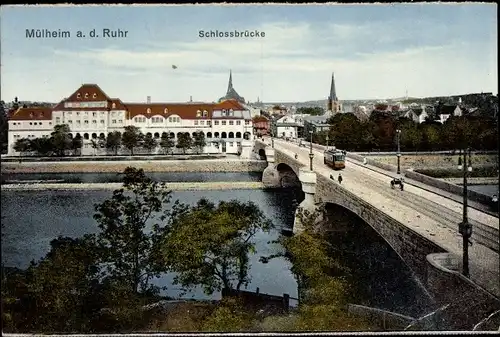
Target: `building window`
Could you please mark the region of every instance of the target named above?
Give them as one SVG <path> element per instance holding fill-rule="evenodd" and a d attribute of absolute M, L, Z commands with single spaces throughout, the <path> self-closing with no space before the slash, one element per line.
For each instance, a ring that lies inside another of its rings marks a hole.
<path fill-rule="evenodd" d="M 229 146 L 232 147 L 234 143 L 233 142 L 229 142 Z"/>
<path fill-rule="evenodd" d="M 245 123 L 245 125 L 249 125 L 250 123 L 250 121 L 246 120 Z"/>
<path fill-rule="evenodd" d="M 97 115 L 96 111 L 95 113 L 94 111 L 92 114 L 93 117 L 96 117 Z"/>
<path fill-rule="evenodd" d="M 81 121 L 80 120 L 76 120 L 76 124 L 81 124 Z"/>
<path fill-rule="evenodd" d="M 165 114 L 168 114 L 168 108 L 165 108 L 164 111 Z"/>
<path fill-rule="evenodd" d="M 196 119 L 194 122 L 194 125 L 198 125 L 198 121 Z"/>
<path fill-rule="evenodd" d="M 229 121 L 229 125 L 234 125 L 234 121 L 230 120 L 232 121 Z"/>
<path fill-rule="evenodd" d="M 92 120 L 93 125 L 94 124 L 97 124 L 97 120 Z"/>
<path fill-rule="evenodd" d="M 151 109 L 149 108 L 148 107 L 146 111 L 148 115 L 149 114 L 151 113 Z"/>
<path fill-rule="evenodd" d="M 116 104 L 114 103 L 112 103 L 112 107 L 110 108 L 115 109 L 116 108 Z"/>
<path fill-rule="evenodd" d="M 233 116 L 234 114 L 232 109 L 230 109 L 229 112 L 229 116 Z"/>
<path fill-rule="evenodd" d="M 84 124 L 89 124 L 89 121 L 88 120 L 84 120 Z"/>
<path fill-rule="evenodd" d="M 67 115 L 72 115 L 72 112 L 67 112 Z"/>
<path fill-rule="evenodd" d="M 207 117 L 208 115 L 208 111 L 204 110 L 203 113 L 203 117 Z"/>
<path fill-rule="evenodd" d="M 97 94 L 95 92 L 93 95 L 93 98 L 96 98 L 97 96 Z"/>
<path fill-rule="evenodd" d="M 214 125 L 219 125 L 219 121 L 214 121 Z"/>
<path fill-rule="evenodd" d="M 100 120 L 101 125 L 102 124 L 105 124 L 105 120 Z"/>
<path fill-rule="evenodd" d="M 224 108 L 222 111 L 222 116 L 226 116 L 226 111 Z"/>
<path fill-rule="evenodd" d="M 201 117 L 202 115 L 202 114 L 201 110 L 197 110 L 196 117 Z"/>
<path fill-rule="evenodd" d="M 123 122 L 123 120 L 120 119 L 119 122 L 121 125 Z"/>
<path fill-rule="evenodd" d="M 80 112 L 76 112 L 76 115 L 79 116 L 80 116 Z"/>
<path fill-rule="evenodd" d="M 241 125 L 241 121 L 236 121 L 236 125 Z"/>
<path fill-rule="evenodd" d="M 87 93 L 85 93 L 85 98 L 88 98 L 89 94 Z"/>
<path fill-rule="evenodd" d="M 206 121 L 201 120 L 200 123 L 200 125 L 204 125 L 204 122 Z"/>
<path fill-rule="evenodd" d="M 68 120 L 68 123 L 71 124 L 72 124 L 72 120 Z"/>
<path fill-rule="evenodd" d="M 222 121 L 221 124 L 222 125 L 226 125 L 226 121 Z"/>
<path fill-rule="evenodd" d="M 56 123 L 59 124 L 60 122 L 60 117 L 56 117 Z M 31 123 L 30 122 L 30 124 L 31 124 Z"/>
<path fill-rule="evenodd" d="M 114 118 L 112 121 L 112 124 L 116 124 L 116 120 Z"/>

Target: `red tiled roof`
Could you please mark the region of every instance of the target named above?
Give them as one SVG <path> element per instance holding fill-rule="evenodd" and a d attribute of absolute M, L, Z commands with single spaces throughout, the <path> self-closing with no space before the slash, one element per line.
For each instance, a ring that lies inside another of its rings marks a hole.
<path fill-rule="evenodd" d="M 129 112 L 127 118 L 131 119 L 138 115 L 142 115 L 148 118 L 150 118 L 156 115 L 160 115 L 166 117 L 173 115 L 178 115 L 182 119 L 197 119 L 197 113 L 199 109 L 202 113 L 205 109 L 208 113 L 208 116 L 204 118 L 211 118 L 212 116 L 213 104 L 204 103 L 194 104 L 187 103 L 183 104 L 179 103 L 149 103 L 151 104 L 143 103 L 124 103 Z M 148 113 L 148 108 L 151 111 Z"/>
<path fill-rule="evenodd" d="M 16 120 L 14 121 L 23 120 L 52 120 L 52 108 L 48 107 L 32 107 L 30 108 L 20 108 L 11 115 L 10 120 Z"/>
<path fill-rule="evenodd" d="M 69 102 L 99 102 L 106 101 L 109 103 L 112 101 L 97 84 L 83 84 L 80 88 L 67 98 L 63 100 L 55 106 L 54 110 L 71 110 L 75 109 L 80 110 L 83 108 L 72 108 L 64 107 L 64 103 Z M 104 108 L 98 108 L 90 107 L 84 109 L 89 111 L 96 110 L 101 110 Z"/>
<path fill-rule="evenodd" d="M 116 98 L 112 98 L 111 100 L 111 104 L 110 109 L 113 110 L 127 110 L 126 106 L 124 104 L 120 99 Z M 114 103 L 114 108 L 113 106 Z"/>
<path fill-rule="evenodd" d="M 253 119 L 254 124 L 255 123 L 262 122 L 269 122 L 269 120 L 264 116 L 257 116 L 253 117 Z"/>
<path fill-rule="evenodd" d="M 218 103 L 213 106 L 213 110 L 231 109 L 236 110 L 245 110 L 245 109 L 237 100 L 233 99 L 229 99 Z"/>

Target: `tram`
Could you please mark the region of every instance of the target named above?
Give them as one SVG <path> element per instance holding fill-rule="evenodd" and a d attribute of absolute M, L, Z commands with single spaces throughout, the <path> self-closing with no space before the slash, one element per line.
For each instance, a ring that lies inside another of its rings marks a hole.
<path fill-rule="evenodd" d="M 345 160 L 346 152 L 344 151 L 339 150 L 335 148 L 331 148 L 324 151 L 324 164 L 334 169 L 335 170 L 340 170 L 345 168 Z"/>

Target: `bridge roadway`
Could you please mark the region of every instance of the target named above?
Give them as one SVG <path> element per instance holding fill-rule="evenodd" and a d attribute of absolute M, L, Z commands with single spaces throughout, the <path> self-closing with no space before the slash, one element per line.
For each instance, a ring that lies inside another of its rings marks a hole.
<path fill-rule="evenodd" d="M 374 206 L 379 208 L 398 221 L 458 257 L 461 264 L 462 250 L 462 238 L 458 231 L 458 224 L 462 219 L 462 204 L 419 187 L 406 184 L 404 191 L 390 189 L 390 179 L 387 175 L 365 167 L 361 163 L 348 159 L 344 170 L 336 172 L 332 170 L 323 163 L 323 152 L 313 149 L 314 156 L 313 163 L 313 168 L 316 173 L 328 177 L 333 173 L 335 180 L 341 171 L 343 178 L 341 186 Z M 500 298 L 498 239 L 492 241 L 491 234 L 498 238 L 499 219 L 473 208 L 468 207 L 469 219 L 473 225 L 473 245 L 469 247 L 470 279 L 483 288 L 496 296 Z M 299 161 L 309 168 L 309 147 L 300 147 L 293 143 L 274 139 L 275 149 L 293 157 L 297 152 Z M 485 233 L 490 233 L 490 239 L 486 237 Z"/>

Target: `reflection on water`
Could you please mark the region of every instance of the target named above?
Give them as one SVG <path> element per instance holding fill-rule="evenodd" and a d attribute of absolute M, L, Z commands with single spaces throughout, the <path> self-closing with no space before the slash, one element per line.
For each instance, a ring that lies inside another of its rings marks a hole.
<path fill-rule="evenodd" d="M 60 235 L 64 236 L 77 237 L 97 231 L 97 227 L 92 217 L 94 213 L 93 205 L 109 197 L 112 192 L 102 191 L 24 191 L 20 192 L 4 191 L 1 197 L 2 222 L 5 226 L 2 241 L 2 261 L 6 266 L 26 268 L 31 260 L 37 260 L 43 257 L 50 249 L 50 241 Z M 268 217 L 272 219 L 278 229 L 269 234 L 259 232 L 255 238 L 258 253 L 251 258 L 252 265 L 251 269 L 252 281 L 249 286 L 250 291 L 259 286 L 261 292 L 280 295 L 286 293 L 293 297 L 297 297 L 296 281 L 290 271 L 290 266 L 288 262 L 282 259 L 276 259 L 267 264 L 263 264 L 258 261 L 260 256 L 273 254 L 275 248 L 266 243 L 279 237 L 280 228 L 292 226 L 293 218 L 289 207 L 282 207 L 282 201 L 288 198 L 289 191 L 237 190 L 239 191 L 183 191 L 173 192 L 173 203 L 176 199 L 188 204 L 194 204 L 199 198 L 204 197 L 214 202 L 225 200 L 237 199 L 241 201 L 254 201 Z M 171 285 L 174 275 L 170 274 L 157 279 L 154 283 L 161 285 Z M 199 288 L 188 296 L 198 298 L 207 298 Z M 181 291 L 174 289 L 168 289 L 167 294 L 171 296 L 177 296 Z M 214 297 L 218 298 L 219 294 Z"/>
<path fill-rule="evenodd" d="M 31 260 L 38 260 L 46 254 L 50 247 L 50 241 L 60 235 L 75 237 L 96 232 L 97 227 L 92 217 L 94 213 L 94 205 L 111 196 L 111 191 L 78 191 L 2 191 L 1 200 L 2 221 L 4 225 L 2 243 L 2 262 L 7 266 L 26 268 Z M 353 277 L 349 280 L 358 295 L 354 303 L 361 304 L 415 316 L 427 310 L 422 309 L 425 305 L 421 292 L 408 269 L 399 259 L 386 243 L 367 225 L 351 214 L 348 218 L 342 218 L 354 229 L 344 234 L 336 233 L 332 239 L 335 249 L 332 253 L 341 263 L 353 271 Z M 191 205 L 203 196 L 214 202 L 234 199 L 255 202 L 268 217 L 272 219 L 277 229 L 270 234 L 260 233 L 256 236 L 257 254 L 251 257 L 251 282 L 247 290 L 254 290 L 258 286 L 261 292 L 278 295 L 285 293 L 297 298 L 297 286 L 294 278 L 290 271 L 290 264 L 283 259 L 272 260 L 267 264 L 263 264 L 258 261 L 260 256 L 275 253 L 277 248 L 267 243 L 277 238 L 282 228 L 291 228 L 294 220 L 294 200 L 299 202 L 304 198 L 301 190 L 283 189 L 270 191 L 260 190 L 209 191 L 173 191 L 173 201 L 178 200 Z M 177 175 L 178 181 L 195 181 L 193 177 L 205 176 L 215 180 L 226 181 L 245 174 L 223 174 L 219 177 L 215 174 L 189 174 L 187 179 Z M 170 286 L 174 275 L 168 274 L 155 280 L 156 284 Z M 201 299 L 209 298 L 199 288 L 186 296 Z M 165 293 L 171 296 L 178 296 L 180 291 L 171 286 Z M 215 294 L 211 298 L 218 299 L 221 294 Z"/>

